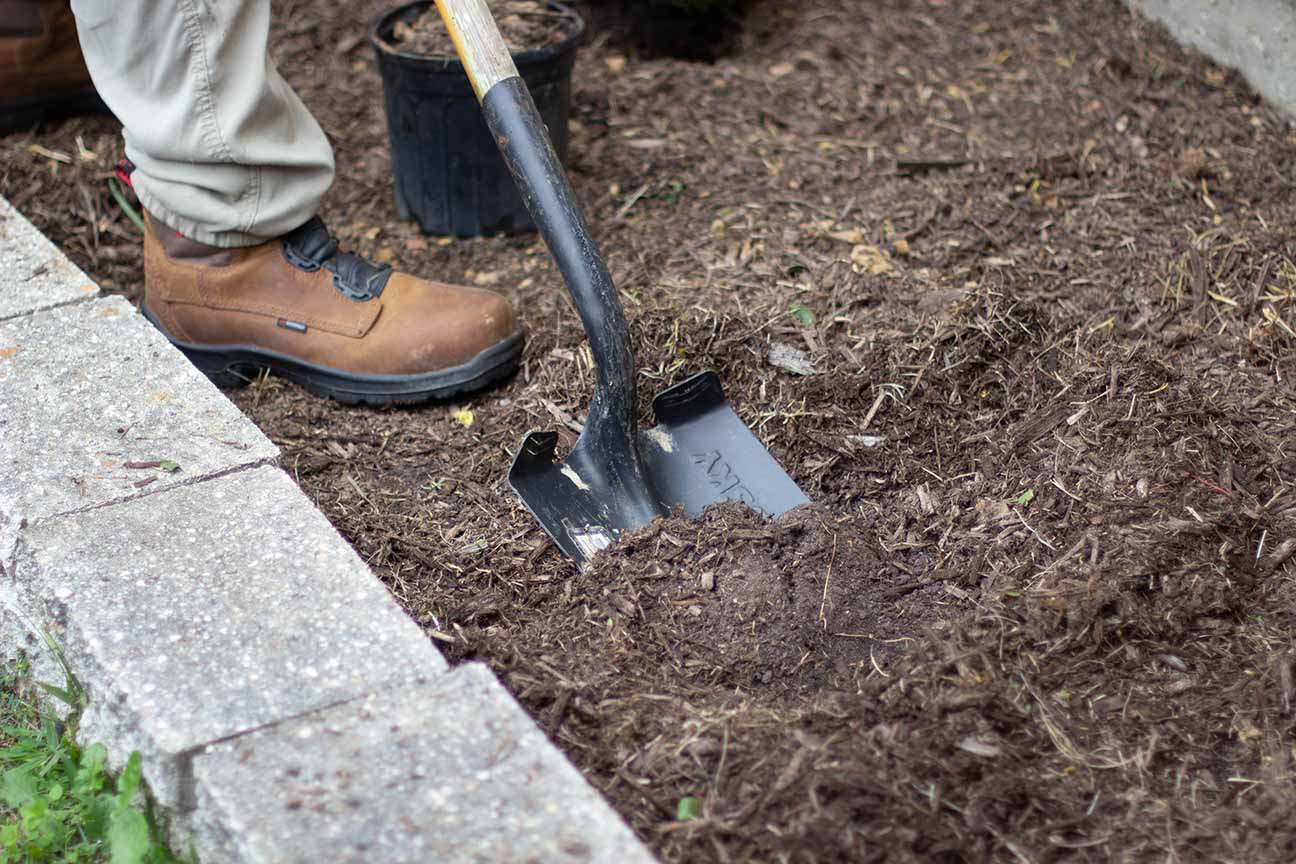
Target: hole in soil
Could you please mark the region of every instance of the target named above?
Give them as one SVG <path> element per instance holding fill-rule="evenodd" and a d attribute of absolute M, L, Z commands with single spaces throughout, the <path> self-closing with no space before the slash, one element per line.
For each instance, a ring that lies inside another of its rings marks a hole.
<path fill-rule="evenodd" d="M 891 589 L 899 572 L 880 559 L 875 545 L 866 538 L 867 525 L 856 519 L 838 520 L 825 510 L 808 504 L 772 521 L 738 504 L 720 504 L 708 509 L 698 521 L 677 517 L 659 521 L 598 555 L 589 568 L 572 579 L 573 595 L 596 603 L 609 628 L 640 649 L 647 640 L 667 638 L 675 644 L 671 659 L 694 674 L 703 672 L 716 684 L 733 687 L 762 686 L 764 699 L 795 698 L 824 688 L 853 689 L 873 657 L 890 656 L 895 641 L 913 633 L 927 613 L 920 607 L 898 612 Z"/>

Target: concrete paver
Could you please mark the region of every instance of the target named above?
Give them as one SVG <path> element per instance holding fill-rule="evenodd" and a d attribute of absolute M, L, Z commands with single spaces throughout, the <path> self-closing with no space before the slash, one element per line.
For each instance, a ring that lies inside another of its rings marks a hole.
<path fill-rule="evenodd" d="M 274 467 L 261 467 L 142 499 L 45 522 L 29 529 L 16 557 L 16 585 L 32 616 L 54 636 L 91 695 L 79 732 L 85 740 L 115 741 L 120 750 L 140 749 L 153 792 L 166 807 L 187 807 L 187 761 L 193 748 L 352 699 L 383 685 L 439 676 L 446 663 L 417 625 L 404 614 L 365 565 L 285 473 Z"/>
<path fill-rule="evenodd" d="M 54 514 L 71 512 L 148 494 L 240 467 L 274 460 L 278 449 L 121 297 L 110 297 L 0 322 L 0 433 L 5 437 L 11 462 L 0 475 L 0 511 L 18 510 L 31 524 Z M 130 467 L 166 460 L 166 466 Z"/>
<path fill-rule="evenodd" d="M 206 849 L 217 858 L 259 864 L 302 862 L 438 861 L 489 864 L 516 862 L 637 864 L 654 860 L 604 801 L 543 735 L 486 667 L 470 663 L 429 684 L 386 691 L 209 748 L 193 762 L 198 804 L 194 818 L 200 856 Z"/>
<path fill-rule="evenodd" d="M 98 288 L 92 281 L 4 199 L 0 198 L 0 276 L 0 320 L 98 296 Z"/>

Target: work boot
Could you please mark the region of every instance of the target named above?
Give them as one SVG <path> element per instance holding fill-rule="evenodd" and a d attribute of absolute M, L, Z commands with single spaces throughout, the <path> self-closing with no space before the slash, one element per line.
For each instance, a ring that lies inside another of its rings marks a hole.
<path fill-rule="evenodd" d="M 107 112 L 92 83 L 82 58 L 74 19 L 67 0 L 0 0 L 0 136 L 31 129 L 44 122 L 78 114 Z"/>
<path fill-rule="evenodd" d="M 145 234 L 145 279 L 144 314 L 201 370 L 221 387 L 241 387 L 266 369 L 299 383 L 311 391 L 347 403 L 387 404 L 420 402 L 479 389 L 510 374 L 517 366 L 524 339 L 511 304 L 495 292 L 421 280 L 340 251 L 321 219 L 317 218 L 276 240 L 250 247 L 223 249 L 194 242 L 149 217 Z"/>

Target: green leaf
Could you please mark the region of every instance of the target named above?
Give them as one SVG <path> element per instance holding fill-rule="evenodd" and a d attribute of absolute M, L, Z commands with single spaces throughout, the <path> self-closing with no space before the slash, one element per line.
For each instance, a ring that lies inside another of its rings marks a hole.
<path fill-rule="evenodd" d="M 4 774 L 2 787 L 0 787 L 0 797 L 8 807 L 16 809 L 34 802 L 38 794 L 38 788 L 36 780 L 26 768 L 16 768 L 8 771 Z"/>
<path fill-rule="evenodd" d="M 180 468 L 179 463 L 169 459 L 164 459 L 159 461 L 158 467 L 160 470 L 172 473 L 177 472 Z"/>
<path fill-rule="evenodd" d="M 43 682 L 36 682 L 39 687 L 65 704 L 74 708 L 78 706 L 78 700 L 75 694 L 68 689 L 59 687 Z"/>
<path fill-rule="evenodd" d="M 85 835 L 100 841 L 106 834 L 114 808 L 110 797 L 102 794 L 88 794 L 83 797 L 82 816 Z"/>
<path fill-rule="evenodd" d="M 1015 499 L 1015 503 L 1021 506 L 1026 506 L 1034 499 L 1035 493 L 1033 489 L 1028 489 L 1022 493 Z"/>
<path fill-rule="evenodd" d="M 693 796 L 685 796 L 680 799 L 677 806 L 676 821 L 691 821 L 698 818 L 700 811 L 700 804 L 699 799 Z"/>
<path fill-rule="evenodd" d="M 815 317 L 812 311 L 803 305 L 797 304 L 790 307 L 790 313 L 798 322 L 807 327 L 814 325 Z"/>
<path fill-rule="evenodd" d="M 111 816 L 108 834 L 108 843 L 110 854 L 110 864 L 142 864 L 151 846 L 147 821 L 144 815 L 140 811 L 128 808 L 118 808 Z"/>
<path fill-rule="evenodd" d="M 103 786 L 103 773 L 107 757 L 107 752 L 103 744 L 93 743 L 85 749 L 76 773 L 75 781 L 78 788 L 87 790 L 91 792 L 98 792 Z"/>
<path fill-rule="evenodd" d="M 52 802 L 56 802 L 62 798 L 64 791 L 61 785 L 56 782 L 50 788 L 47 794 L 48 799 Z"/>
<path fill-rule="evenodd" d="M 20 840 L 18 823 L 10 822 L 0 827 L 0 862 L 20 861 L 17 855 L 21 853 L 19 846 Z"/>
<path fill-rule="evenodd" d="M 141 774 L 141 757 L 138 751 L 131 754 L 117 784 L 117 793 L 114 797 L 116 806 L 123 809 L 128 807 L 139 786 Z"/>
<path fill-rule="evenodd" d="M 49 818 L 49 809 L 47 803 L 42 799 L 38 798 L 19 809 L 24 829 L 37 845 L 48 848 L 57 834 L 58 825 L 56 820 Z"/>

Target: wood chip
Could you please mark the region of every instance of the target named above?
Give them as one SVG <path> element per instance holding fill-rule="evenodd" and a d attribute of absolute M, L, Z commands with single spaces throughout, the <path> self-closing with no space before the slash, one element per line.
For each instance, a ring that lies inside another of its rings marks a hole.
<path fill-rule="evenodd" d="M 985 741 L 974 736 L 967 736 L 958 743 L 958 748 L 971 754 L 985 758 L 996 758 L 1002 754 L 1002 750 L 998 745 Z"/>
<path fill-rule="evenodd" d="M 818 374 L 817 370 L 806 353 L 797 348 L 785 343 L 773 343 L 770 347 L 768 354 L 769 363 L 776 367 L 797 375 L 808 376 Z"/>

